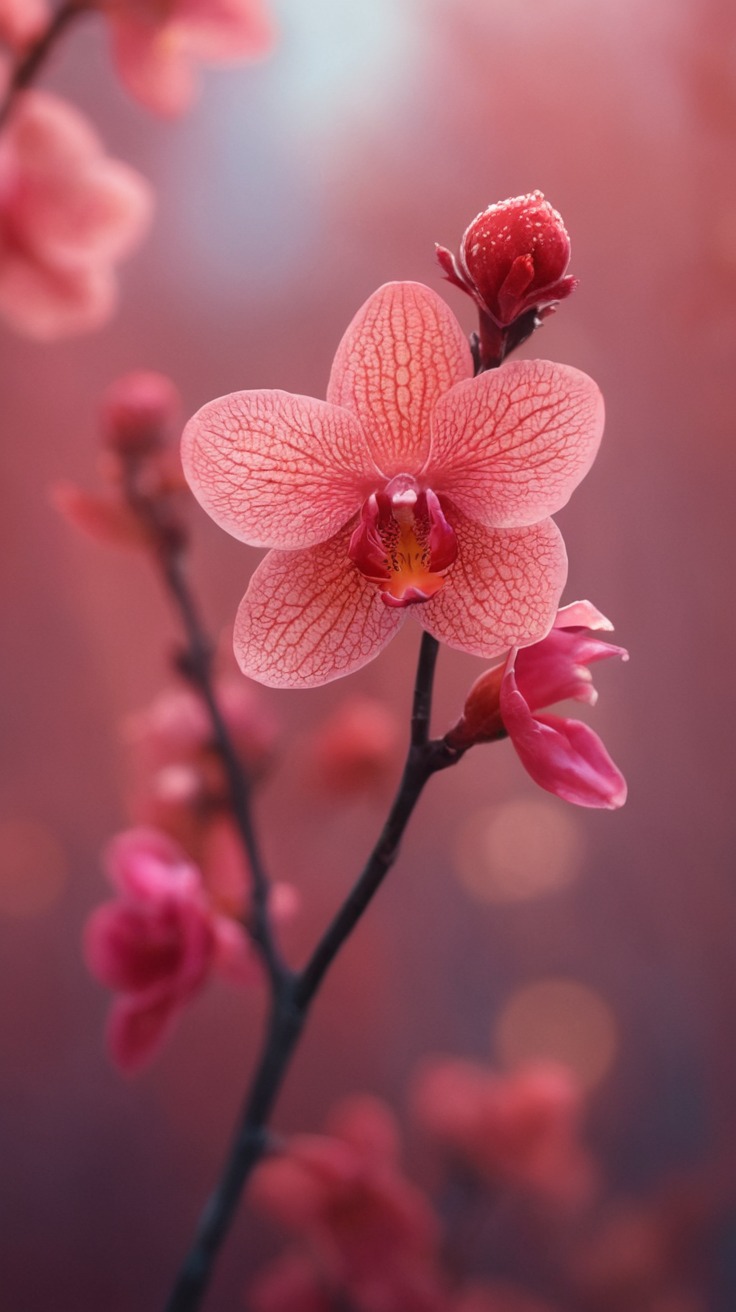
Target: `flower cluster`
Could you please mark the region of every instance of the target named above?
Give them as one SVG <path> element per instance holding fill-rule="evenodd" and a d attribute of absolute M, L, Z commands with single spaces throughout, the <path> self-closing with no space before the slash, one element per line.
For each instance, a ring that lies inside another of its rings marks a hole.
<path fill-rule="evenodd" d="M 153 111 L 169 115 L 182 113 L 195 97 L 197 63 L 237 63 L 266 55 L 274 43 L 274 30 L 261 0 L 169 0 L 164 4 L 141 0 L 97 0 L 63 8 L 54 16 L 44 0 L 0 0 L 0 39 L 11 53 L 0 56 L 0 317 L 19 332 L 42 342 L 95 329 L 109 318 L 116 304 L 115 265 L 137 247 L 150 222 L 153 198 L 151 188 L 134 169 L 106 155 L 97 134 L 85 116 L 58 97 L 28 88 L 23 74 L 28 60 L 54 41 L 71 17 L 99 8 L 109 25 L 115 64 L 123 83 L 133 96 Z"/>
<path fill-rule="evenodd" d="M 479 1063 L 439 1058 L 423 1066 L 414 1082 L 410 1115 L 438 1160 L 431 1190 L 419 1187 L 404 1173 L 398 1121 L 386 1104 L 369 1095 L 356 1095 L 335 1106 L 323 1134 L 294 1136 L 279 1154 L 262 1163 L 254 1176 L 250 1204 L 289 1233 L 289 1248 L 257 1276 L 248 1290 L 247 1307 L 257 1312 L 433 1312 L 643 1312 L 705 1312 L 694 1278 L 702 1239 L 703 1189 L 699 1181 L 683 1182 L 650 1199 L 612 1200 L 604 1190 L 603 1172 L 585 1140 L 586 1102 L 578 1080 L 568 1068 L 540 1060 L 503 1075 Z"/>

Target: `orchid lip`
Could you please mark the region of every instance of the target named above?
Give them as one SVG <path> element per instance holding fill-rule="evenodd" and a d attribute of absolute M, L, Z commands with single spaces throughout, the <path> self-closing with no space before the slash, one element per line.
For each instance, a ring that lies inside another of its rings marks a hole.
<path fill-rule="evenodd" d="M 455 533 L 445 517 L 439 498 L 431 489 L 422 490 L 413 476 L 399 473 L 383 489 L 371 495 L 364 503 L 360 515 L 360 521 L 351 538 L 348 555 L 364 576 L 379 587 L 383 602 L 390 607 L 403 607 L 428 601 L 444 584 L 443 573 L 455 560 L 457 553 Z"/>

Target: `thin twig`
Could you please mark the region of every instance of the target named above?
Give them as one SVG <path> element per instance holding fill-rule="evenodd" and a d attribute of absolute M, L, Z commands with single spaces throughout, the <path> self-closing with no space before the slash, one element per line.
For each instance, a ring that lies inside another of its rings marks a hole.
<path fill-rule="evenodd" d="M 91 7 L 82 0 L 68 0 L 56 12 L 39 38 L 17 62 L 11 74 L 5 95 L 0 106 L 0 131 L 4 127 L 11 113 L 18 95 L 32 84 L 60 37 L 75 18 Z"/>
<path fill-rule="evenodd" d="M 146 531 L 163 583 L 178 613 L 187 641 L 181 666 L 200 694 L 208 713 L 212 729 L 214 747 L 223 767 L 228 785 L 233 818 L 246 854 L 251 884 L 251 902 L 246 927 L 260 953 L 270 981 L 272 995 L 275 999 L 294 975 L 280 952 L 269 910 L 270 885 L 253 821 L 251 783 L 234 747 L 215 690 L 213 675 L 213 649 L 189 584 L 184 566 L 186 534 L 166 503 L 140 486 L 146 460 L 130 456 L 123 464 L 123 490 L 127 503 Z"/>
<path fill-rule="evenodd" d="M 269 913 L 270 880 L 267 875 L 252 816 L 251 784 L 231 740 L 214 688 L 212 673 L 212 650 L 186 577 L 181 550 L 165 549 L 159 553 L 160 568 L 165 585 L 179 613 L 188 641 L 186 656 L 186 673 L 198 689 L 207 709 L 213 732 L 213 744 L 223 766 L 227 779 L 233 816 L 247 856 L 251 879 L 252 899 L 248 925 L 251 936 L 260 950 L 275 994 L 291 973 L 280 952 Z"/>
<path fill-rule="evenodd" d="M 423 635 L 413 701 L 411 741 L 401 781 L 384 828 L 358 880 L 319 941 L 302 972 L 283 981 L 275 997 L 254 1079 L 243 1109 L 241 1121 L 219 1181 L 203 1213 L 192 1246 L 182 1267 L 164 1312 L 196 1312 L 207 1290 L 217 1253 L 231 1223 L 247 1178 L 267 1147 L 266 1124 L 278 1096 L 312 1002 L 324 976 L 395 861 L 402 836 L 426 782 L 432 774 L 454 763 L 460 756 L 444 743 L 428 739 L 434 673 L 438 643 L 428 635 Z"/>

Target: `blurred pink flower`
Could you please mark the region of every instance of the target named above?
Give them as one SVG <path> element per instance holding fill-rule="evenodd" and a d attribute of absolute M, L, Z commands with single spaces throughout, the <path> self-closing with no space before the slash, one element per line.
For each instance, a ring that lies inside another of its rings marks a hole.
<path fill-rule="evenodd" d="M 538 785 L 566 800 L 587 807 L 617 808 L 626 801 L 626 782 L 597 735 L 583 722 L 558 716 L 536 714 L 538 708 L 569 698 L 595 705 L 597 697 L 588 665 L 616 655 L 627 661 L 627 651 L 590 635 L 585 629 L 612 629 L 610 622 L 590 602 L 577 602 L 559 610 L 553 630 L 541 641 L 517 652 L 512 651 L 506 662 L 484 673 L 470 689 L 461 720 L 447 735 L 448 742 L 461 748 L 508 735 L 525 769 Z"/>
<path fill-rule="evenodd" d="M 469 1286 L 456 1297 L 448 1308 L 448 1312 L 556 1312 L 547 1302 L 543 1302 L 523 1290 L 504 1282 L 494 1282 L 490 1284 L 480 1284 Z"/>
<path fill-rule="evenodd" d="M 252 1181 L 251 1200 L 275 1219 L 307 1239 L 326 1288 L 337 1288 L 362 1312 L 445 1312 L 445 1295 L 435 1264 L 438 1233 L 436 1220 L 425 1196 L 402 1175 L 397 1161 L 398 1137 L 394 1118 L 386 1106 L 370 1096 L 350 1098 L 336 1108 L 324 1136 L 299 1135 L 291 1141 L 285 1154 L 261 1163 Z"/>
<path fill-rule="evenodd" d="M 318 728 L 312 742 L 311 765 L 317 785 L 328 794 L 346 797 L 359 795 L 378 789 L 395 769 L 401 733 L 396 717 L 384 703 L 374 698 L 357 695 L 344 700 Z"/>
<path fill-rule="evenodd" d="M 501 1076 L 477 1064 L 452 1058 L 428 1063 L 415 1082 L 413 1104 L 418 1120 L 435 1141 L 492 1184 L 510 1186 L 543 1200 L 574 1205 L 589 1199 L 597 1180 L 593 1161 L 580 1142 L 581 1092 L 571 1071 L 552 1063 L 533 1063 Z"/>
<path fill-rule="evenodd" d="M 149 547 L 150 537 L 140 519 L 120 497 L 112 494 L 91 493 L 70 482 L 62 481 L 52 487 L 50 493 L 52 504 L 67 522 L 86 536 L 101 544 L 125 549 Z"/>
<path fill-rule="evenodd" d="M 85 929 L 85 954 L 90 971 L 103 983 L 121 995 L 112 1006 L 107 1033 L 111 1055 L 120 1068 L 131 1073 L 144 1064 L 162 1042 L 180 1011 L 194 997 L 217 966 L 232 978 L 251 981 L 261 978 L 258 965 L 242 926 L 213 912 L 205 895 L 200 872 L 165 834 L 143 828 L 123 832 L 109 846 L 106 859 L 107 871 L 119 896 L 92 912 Z"/>
<path fill-rule="evenodd" d="M 13 48 L 20 49 L 28 45 L 40 35 L 49 20 L 49 10 L 44 0 L 0 0 L 0 39 Z"/>
<path fill-rule="evenodd" d="M 375 657 L 400 628 L 409 607 L 427 631 L 452 646 L 487 658 L 540 639 L 549 630 L 566 573 L 566 558 L 560 532 L 548 516 L 563 506 L 592 463 L 603 429 L 603 403 L 594 381 L 571 367 L 543 361 L 517 362 L 473 379 L 471 355 L 462 330 L 443 300 L 421 284 L 393 283 L 378 290 L 358 312 L 337 350 L 325 402 L 277 391 L 240 392 L 209 403 L 186 425 L 182 459 L 189 484 L 206 510 L 225 529 L 250 545 L 274 547 L 254 573 L 235 622 L 235 651 L 243 672 L 272 686 L 313 687 L 354 671 Z"/>
<path fill-rule="evenodd" d="M 136 246 L 149 224 L 153 198 L 149 186 L 130 166 L 107 157 L 94 129 L 77 110 L 48 93 L 28 91 L 19 99 L 0 140 L 0 314 L 14 329 L 42 341 L 97 328 L 110 316 L 117 298 L 113 266 Z"/>
<path fill-rule="evenodd" d="M 176 115 L 187 109 L 196 94 L 197 62 L 233 64 L 262 57 L 271 50 L 276 32 L 262 0 L 168 0 L 162 5 L 159 0 L 103 0 L 102 7 L 111 24 L 114 60 L 123 83 L 132 95 L 150 109 L 166 115 Z"/>
<path fill-rule="evenodd" d="M 201 869 L 207 893 L 215 906 L 227 914 L 241 916 L 247 911 L 249 884 L 245 854 L 233 822 L 229 789 L 221 760 L 214 746 L 211 722 L 200 697 L 188 687 L 173 687 L 160 694 L 149 707 L 127 719 L 123 735 L 131 750 L 134 780 L 130 808 L 134 821 L 162 829 L 180 844 Z M 241 677 L 218 679 L 214 689 L 236 754 L 252 780 L 264 772 L 271 760 L 278 729 L 275 720 L 261 700 L 256 689 Z M 274 887 L 286 919 L 295 904 L 295 893 L 284 884 Z"/>
<path fill-rule="evenodd" d="M 530 315 L 529 327 L 512 341 L 515 346 L 532 332 L 534 317 L 542 318 L 551 313 L 555 303 L 569 295 L 576 285 L 576 279 L 566 274 L 570 256 L 570 241 L 562 219 L 539 191 L 491 205 L 471 222 L 463 235 L 457 258 L 440 245 L 436 247 L 437 257 L 447 279 L 474 298 L 481 312 L 480 326 L 481 356 L 485 365 L 501 360 L 507 348 L 504 341 L 508 328 L 523 316 Z"/>
<path fill-rule="evenodd" d="M 289 1253 L 258 1274 L 248 1289 L 247 1307 L 252 1312 L 324 1312 L 335 1312 L 335 1304 L 330 1287 L 326 1285 L 314 1263 L 305 1255 Z"/>

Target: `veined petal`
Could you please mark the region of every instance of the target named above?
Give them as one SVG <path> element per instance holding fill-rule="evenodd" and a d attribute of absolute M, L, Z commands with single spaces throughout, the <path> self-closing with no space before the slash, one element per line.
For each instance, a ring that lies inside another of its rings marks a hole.
<path fill-rule="evenodd" d="M 548 520 L 523 528 L 490 530 L 454 511 L 450 520 L 457 536 L 458 558 L 445 575 L 443 588 L 424 604 L 415 608 L 416 617 L 427 631 L 450 646 L 489 659 L 499 656 L 512 646 L 525 646 L 544 637 L 553 623 L 567 572 L 567 559 L 562 536 L 553 521 Z"/>
<path fill-rule="evenodd" d="M 395 282 L 380 287 L 359 310 L 342 339 L 335 356 L 327 392 L 328 402 L 351 409 L 362 422 L 373 458 L 388 478 L 400 472 L 415 473 L 428 457 L 430 415 L 440 396 L 455 384 L 472 376 L 472 361 L 465 334 L 446 303 L 430 289 L 419 283 Z"/>
<path fill-rule="evenodd" d="M 258 390 L 233 393 L 204 405 L 187 424 L 182 439 L 182 461 L 187 480 L 200 503 L 216 523 L 237 538 L 252 545 L 292 549 L 309 547 L 330 537 L 358 510 L 362 499 L 374 489 L 378 472 L 370 459 L 359 421 L 348 411 L 322 401 L 277 390 Z"/>
<path fill-rule="evenodd" d="M 510 527 L 533 524 L 560 509 L 591 466 L 603 433 L 604 409 L 601 393 L 591 378 L 573 367 L 546 361 L 516 361 L 459 384 L 439 400 L 433 415 L 431 455 L 422 479 L 437 492 L 447 494 L 467 514 L 490 527 Z"/>
<path fill-rule="evenodd" d="M 347 557 L 351 531 L 347 528 L 328 541 L 305 551 L 271 551 L 257 568 L 239 608 L 235 624 L 234 645 L 237 660 L 244 674 L 269 686 L 297 688 L 316 687 L 357 670 L 374 658 L 400 628 L 406 612 L 384 606 L 376 586 L 365 578 Z"/>
<path fill-rule="evenodd" d="M 538 785 L 571 803 L 588 807 L 615 809 L 624 804 L 627 793 L 625 780 L 611 759 L 599 737 L 583 722 L 552 715 L 533 715 L 525 699 L 517 687 L 512 668 L 503 679 L 500 698 L 501 713 L 506 728 L 524 768 Z"/>

